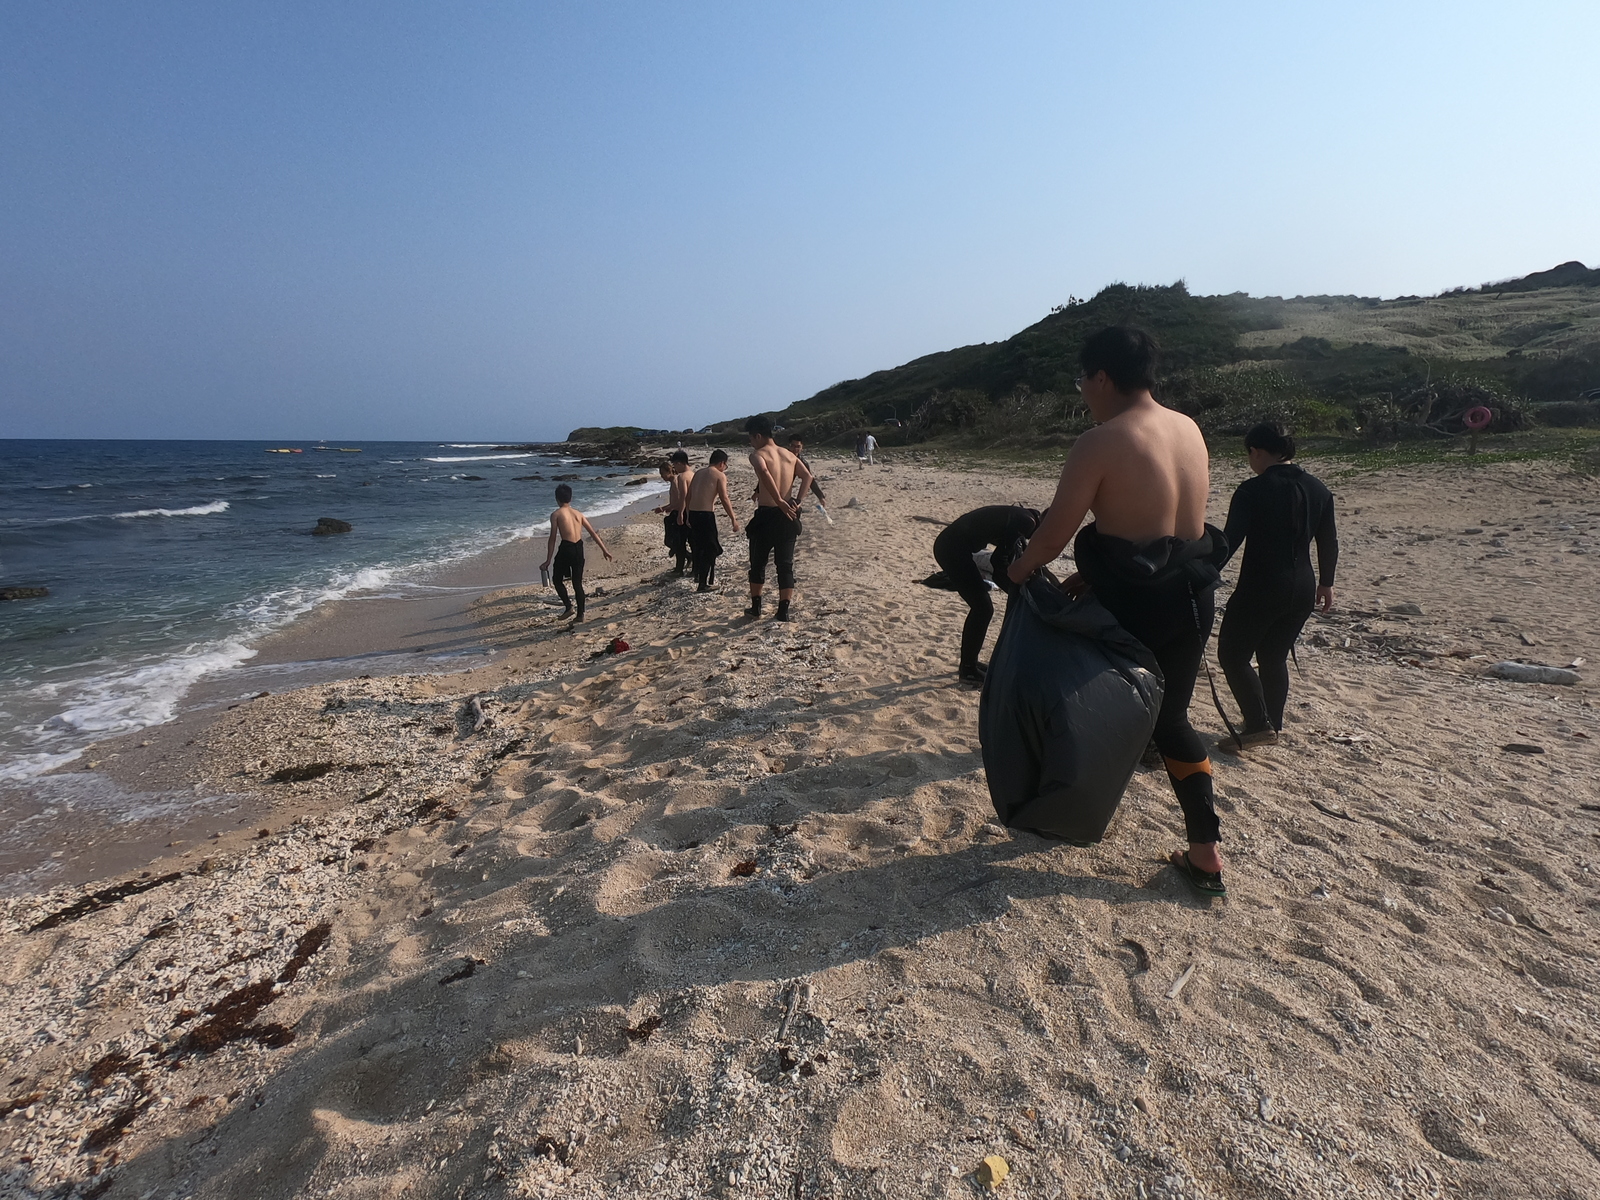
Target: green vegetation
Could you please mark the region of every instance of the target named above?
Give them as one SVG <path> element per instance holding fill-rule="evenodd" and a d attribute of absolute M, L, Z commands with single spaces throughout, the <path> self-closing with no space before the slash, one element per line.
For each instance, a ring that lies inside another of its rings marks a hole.
<path fill-rule="evenodd" d="M 1325 435 L 1372 447 L 1414 442 L 1452 446 L 1461 438 L 1464 412 L 1482 405 L 1494 414 L 1490 433 L 1509 433 L 1537 425 L 1575 427 L 1600 423 L 1600 404 L 1580 395 L 1600 386 L 1600 270 L 1571 263 L 1521 279 L 1425 298 L 1193 296 L 1183 283 L 1153 287 L 1112 284 L 1088 301 L 1070 303 L 1003 342 L 960 347 L 834 385 L 775 414 L 776 421 L 814 445 L 847 445 L 861 429 L 871 428 L 884 446 L 932 444 L 986 451 L 1063 446 L 1090 424 L 1074 388 L 1079 347 L 1089 334 L 1109 324 L 1131 322 L 1152 330 L 1164 349 L 1159 399 L 1195 417 L 1209 435 L 1235 435 L 1260 420 L 1282 420 L 1303 435 Z M 742 428 L 742 420 L 715 427 L 718 433 Z"/>

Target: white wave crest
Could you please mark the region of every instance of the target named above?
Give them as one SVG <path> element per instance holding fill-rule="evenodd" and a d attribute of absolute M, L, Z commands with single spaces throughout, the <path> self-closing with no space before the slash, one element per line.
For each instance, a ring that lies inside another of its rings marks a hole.
<path fill-rule="evenodd" d="M 7 518 L 0 521 L 0 525 L 15 527 L 20 526 L 65 524 L 102 520 L 128 520 L 155 517 L 169 517 L 210 515 L 227 511 L 230 506 L 228 501 L 218 500 L 206 504 L 180 509 L 155 508 L 107 514 L 101 513 L 81 514 L 67 517 L 31 518 Z"/>
<path fill-rule="evenodd" d="M 526 459 L 536 456 L 531 453 L 513 453 L 470 456 L 451 456 L 425 457 L 423 461 L 438 463 L 473 462 L 499 460 Z"/>
<path fill-rule="evenodd" d="M 227 511 L 231 507 L 228 501 L 219 499 L 205 504 L 179 509 L 158 508 L 138 510 L 109 514 L 109 519 L 132 519 L 152 517 L 169 517 L 211 515 Z"/>

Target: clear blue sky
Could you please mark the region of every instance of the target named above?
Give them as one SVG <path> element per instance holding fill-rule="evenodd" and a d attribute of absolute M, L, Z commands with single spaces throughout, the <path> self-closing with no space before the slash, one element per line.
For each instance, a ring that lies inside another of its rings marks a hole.
<path fill-rule="evenodd" d="M 1350 3 L 641 3 L 165 2 L 10 0 L 0 9 L 0 436 L 514 439 L 559 436 L 578 424 L 689 425 L 783 406 L 829 384 L 949 346 L 1004 338 L 1066 299 L 1112 282 L 1187 282 L 1195 292 L 1422 294 L 1600 256 L 1600 93 L 1595 92 L 1600 3 Z"/>

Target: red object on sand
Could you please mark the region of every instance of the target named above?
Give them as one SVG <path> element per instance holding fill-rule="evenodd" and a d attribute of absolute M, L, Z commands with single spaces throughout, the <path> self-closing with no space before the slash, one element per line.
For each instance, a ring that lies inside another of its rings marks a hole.
<path fill-rule="evenodd" d="M 610 649 L 613 654 L 619 654 L 627 651 L 631 649 L 629 643 L 621 638 L 613 639 L 610 645 Z"/>
<path fill-rule="evenodd" d="M 1476 406 L 1466 412 L 1463 417 L 1464 423 L 1469 430 L 1475 432 L 1485 428 L 1493 421 L 1493 413 L 1489 408 L 1482 406 Z"/>

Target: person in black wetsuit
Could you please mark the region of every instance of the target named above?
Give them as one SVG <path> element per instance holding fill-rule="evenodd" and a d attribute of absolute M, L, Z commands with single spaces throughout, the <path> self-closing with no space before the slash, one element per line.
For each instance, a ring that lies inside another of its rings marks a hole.
<path fill-rule="evenodd" d="M 977 660 L 995 609 L 988 588 L 972 556 L 990 546 L 996 547 L 992 560 L 994 575 L 1002 575 L 1018 541 L 1032 537 L 1041 517 L 1039 511 L 1015 505 L 992 505 L 973 510 L 956 519 L 936 536 L 933 549 L 934 557 L 969 608 L 961 639 L 958 678 L 962 684 L 981 685 L 986 667 Z"/>
<path fill-rule="evenodd" d="M 566 589 L 566 580 L 571 580 L 576 599 L 576 625 L 585 619 L 586 594 L 583 587 L 584 557 L 582 538 L 586 531 L 609 562 L 613 557 L 599 534 L 583 514 L 571 506 L 573 492 L 570 486 L 564 483 L 554 489 L 559 508 L 551 513 L 547 557 L 541 569 L 548 571 L 553 567 L 551 579 L 564 607 L 563 617 L 573 617 L 574 609 Z"/>
<path fill-rule="evenodd" d="M 1230 551 L 1245 547 L 1237 584 L 1227 604 L 1218 638 L 1217 657 L 1244 718 L 1241 732 L 1217 744 L 1228 753 L 1278 740 L 1289 688 L 1288 655 L 1315 606 L 1330 611 L 1338 552 L 1333 497 L 1323 484 L 1291 461 L 1295 455 L 1295 441 L 1281 424 L 1259 424 L 1246 433 L 1245 444 L 1254 477 L 1239 486 L 1231 501 L 1225 532 Z M 1318 571 L 1314 576 L 1309 547 L 1316 540 Z M 1253 655 L 1259 668 L 1250 667 Z"/>

